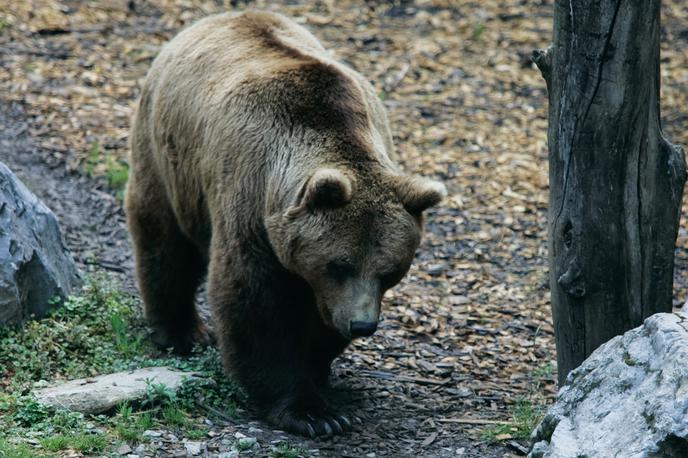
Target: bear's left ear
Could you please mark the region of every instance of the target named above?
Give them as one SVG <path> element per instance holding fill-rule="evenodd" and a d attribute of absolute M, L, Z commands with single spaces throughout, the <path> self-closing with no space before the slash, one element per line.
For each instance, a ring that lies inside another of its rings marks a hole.
<path fill-rule="evenodd" d="M 396 193 L 406 210 L 412 214 L 417 215 L 428 208 L 438 204 L 447 194 L 446 187 L 440 182 L 420 177 L 400 177 L 396 184 Z"/>
<path fill-rule="evenodd" d="M 338 208 L 350 202 L 354 191 L 355 184 L 354 180 L 338 169 L 332 168 L 318 168 L 306 181 L 299 192 L 295 203 L 289 210 L 290 214 L 298 213 L 304 210 L 311 209 Z"/>

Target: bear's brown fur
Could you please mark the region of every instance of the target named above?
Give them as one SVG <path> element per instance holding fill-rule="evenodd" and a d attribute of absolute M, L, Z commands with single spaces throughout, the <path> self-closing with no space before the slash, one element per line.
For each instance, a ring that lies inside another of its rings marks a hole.
<path fill-rule="evenodd" d="M 321 435 L 349 428 L 349 420 L 334 413 L 319 394 L 319 386 L 326 383 L 332 361 L 354 337 L 371 334 L 376 329 L 383 292 L 400 281 L 408 269 L 421 236 L 421 212 L 444 197 L 444 187 L 437 182 L 401 175 L 392 159 L 392 140 L 385 111 L 372 86 L 355 72 L 333 61 L 311 33 L 280 15 L 258 12 L 211 16 L 186 29 L 163 48 L 155 60 L 143 86 L 132 134 L 131 174 L 126 196 L 128 221 L 134 245 L 139 286 L 157 344 L 185 353 L 196 343 L 209 343 L 210 337 L 193 304 L 197 288 L 207 271 L 209 301 L 213 308 L 214 326 L 228 372 L 237 378 L 273 425 L 302 434 Z"/>

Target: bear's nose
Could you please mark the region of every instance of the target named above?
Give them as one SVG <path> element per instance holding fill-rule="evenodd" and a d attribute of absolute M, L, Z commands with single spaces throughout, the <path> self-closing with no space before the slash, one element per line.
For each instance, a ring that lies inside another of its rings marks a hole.
<path fill-rule="evenodd" d="M 353 336 L 363 337 L 372 335 L 376 331 L 378 323 L 376 322 L 351 321 L 350 326 L 350 331 Z"/>

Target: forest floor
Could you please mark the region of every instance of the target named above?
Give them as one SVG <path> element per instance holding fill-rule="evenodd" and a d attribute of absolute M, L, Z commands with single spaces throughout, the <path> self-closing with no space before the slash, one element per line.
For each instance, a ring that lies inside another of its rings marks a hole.
<path fill-rule="evenodd" d="M 272 431 L 240 407 L 231 419 L 209 415 L 202 419 L 205 433 L 199 440 L 211 455 L 235 446 L 235 432 L 258 438 L 258 444 L 241 454 L 285 456 L 439 456 L 502 457 L 522 454 L 528 433 L 555 394 L 555 357 L 547 283 L 546 246 L 547 169 L 547 96 L 544 82 L 530 61 L 531 51 L 551 43 L 552 0 L 469 1 L 429 0 L 394 2 L 323 1 L 249 2 L 248 7 L 278 11 L 307 26 L 338 59 L 362 73 L 374 84 L 389 111 L 399 155 L 405 170 L 443 180 L 450 192 L 444 204 L 428 213 L 425 238 L 408 277 L 385 297 L 381 327 L 375 336 L 357 342 L 335 362 L 334 385 L 346 400 L 345 408 L 364 420 L 350 435 L 313 441 Z M 30 0 L 0 7 L 0 156 L 60 218 L 66 241 L 83 270 L 93 273 L 110 272 L 137 308 L 131 252 L 121 207 L 121 193 L 126 177 L 127 142 L 131 116 L 143 77 L 160 47 L 185 25 L 214 12 L 246 8 L 219 1 L 179 0 L 83 1 Z M 688 104 L 688 9 L 678 0 L 664 1 L 662 36 L 662 108 L 665 131 L 674 143 L 688 145 L 685 108 Z M 187 453 L 183 441 L 115 435 L 108 447 L 120 451 L 124 441 L 133 453 L 156 455 Z M 688 233 L 682 227 L 678 238 L 675 304 L 680 306 L 688 295 Z M 44 442 L 7 436 L 8 445 L 46 451 Z M 74 456 L 83 453 L 68 445 L 56 454 Z"/>

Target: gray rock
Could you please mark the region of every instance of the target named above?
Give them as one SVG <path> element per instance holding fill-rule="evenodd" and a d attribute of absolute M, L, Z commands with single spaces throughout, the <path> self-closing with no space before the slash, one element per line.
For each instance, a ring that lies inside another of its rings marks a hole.
<path fill-rule="evenodd" d="M 659 313 L 648 318 L 643 325 L 611 340 L 599 348 L 578 368 L 570 373 L 555 402 L 532 435 L 534 444 L 528 456 L 532 458 L 557 458 L 622 456 L 626 458 L 645 457 L 688 457 L 688 314 Z"/>
<path fill-rule="evenodd" d="M 151 367 L 128 372 L 122 372 L 85 379 L 79 379 L 49 388 L 39 390 L 34 393 L 39 403 L 58 408 L 63 408 L 88 414 L 96 414 L 106 412 L 126 401 L 131 402 L 142 400 L 147 394 L 149 384 L 164 384 L 171 390 L 175 391 L 181 387 L 185 380 L 192 378 L 198 378 L 196 373 L 188 372 L 181 372 L 165 367 Z"/>
<path fill-rule="evenodd" d="M 62 302 L 73 288 L 79 284 L 79 275 L 73 260 L 63 241 L 55 215 L 32 193 L 23 184 L 4 164 L 0 163 L 0 325 L 23 323 L 30 315 L 42 316 L 53 306 Z"/>
<path fill-rule="evenodd" d="M 125 443 L 121 445 L 116 449 L 116 453 L 120 455 L 129 455 L 132 451 L 131 447 L 127 444 Z"/>
<path fill-rule="evenodd" d="M 202 442 L 190 441 L 185 441 L 184 446 L 188 455 L 195 456 L 196 456 L 200 455 L 205 447 L 203 443 Z"/>
<path fill-rule="evenodd" d="M 257 444 L 257 438 L 253 437 L 243 437 L 245 438 L 240 438 L 237 442 L 239 447 L 243 450 L 249 449 L 253 447 Z"/>
<path fill-rule="evenodd" d="M 239 455 L 239 451 L 237 450 L 230 450 L 230 451 L 219 453 L 217 456 L 217 458 L 237 458 Z"/>

